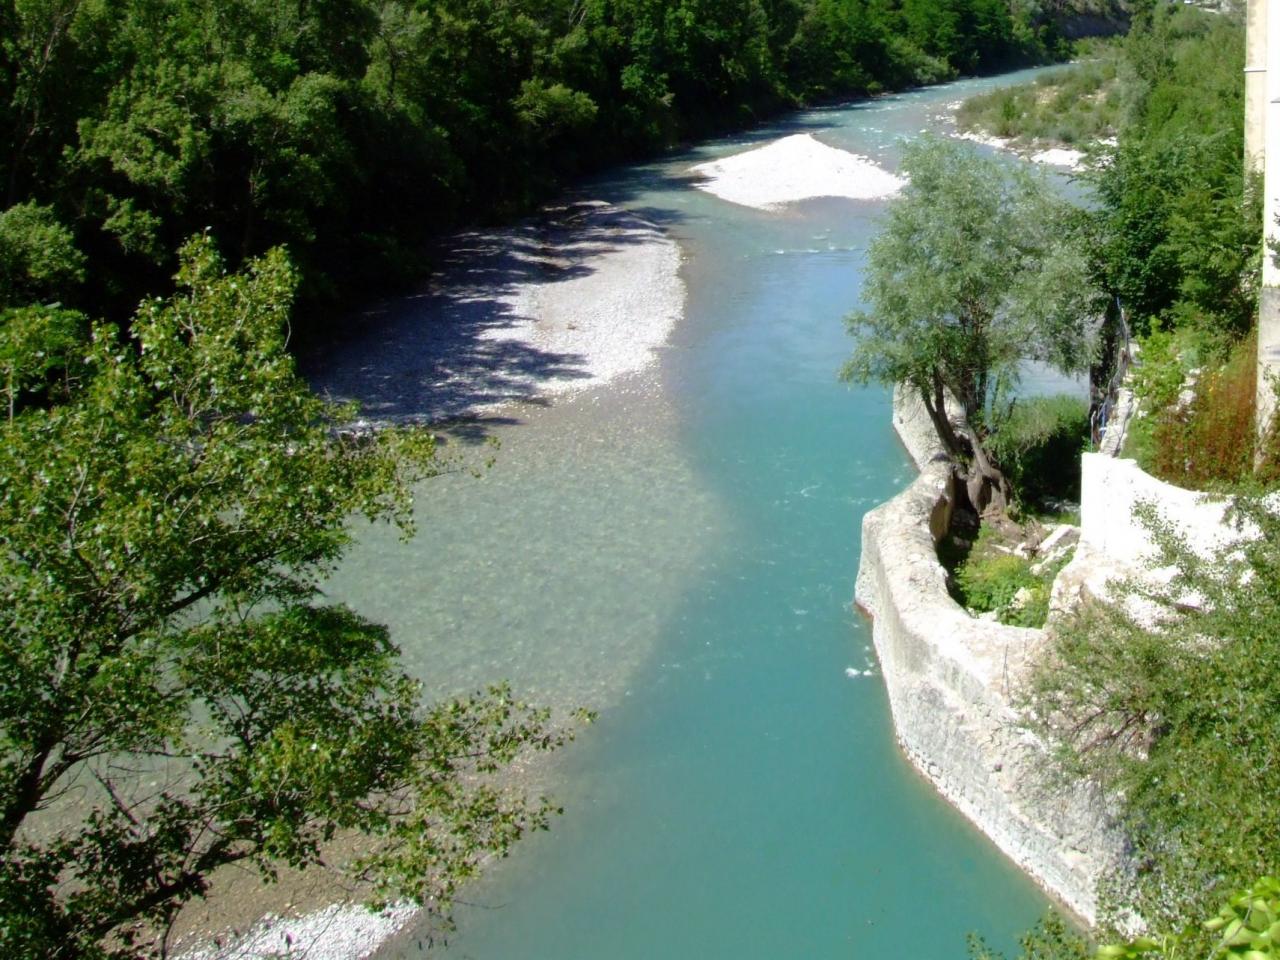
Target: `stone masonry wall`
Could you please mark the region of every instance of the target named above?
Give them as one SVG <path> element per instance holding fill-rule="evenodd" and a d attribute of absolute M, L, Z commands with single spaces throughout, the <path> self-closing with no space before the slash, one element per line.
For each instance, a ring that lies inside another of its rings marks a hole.
<path fill-rule="evenodd" d="M 916 481 L 896 497 L 868 513 L 863 520 L 862 553 L 856 588 L 857 603 L 872 617 L 874 642 L 887 686 L 897 736 L 908 758 L 954 806 L 1054 897 L 1090 924 L 1097 918 L 1095 887 L 1100 876 L 1119 861 L 1123 847 L 1120 835 L 1108 824 L 1098 792 L 1085 783 L 1051 790 L 1042 773 L 1043 744 L 1017 726 L 1010 692 L 1040 646 L 1042 632 L 974 619 L 949 596 L 934 542 L 946 530 L 953 498 L 950 471 L 937 448 L 930 422 L 919 401 L 897 394 L 894 403 L 894 425 L 921 472 Z"/>

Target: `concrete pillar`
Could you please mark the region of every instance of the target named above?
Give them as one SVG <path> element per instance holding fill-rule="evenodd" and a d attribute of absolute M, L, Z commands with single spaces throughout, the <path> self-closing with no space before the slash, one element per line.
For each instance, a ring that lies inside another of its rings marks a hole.
<path fill-rule="evenodd" d="M 1265 25 L 1261 62 L 1252 61 L 1253 66 L 1262 66 L 1264 82 L 1263 155 L 1264 191 L 1264 244 L 1258 344 L 1258 383 L 1257 400 L 1258 426 L 1261 433 L 1268 428 L 1275 410 L 1275 396 L 1272 379 L 1280 375 L 1280 268 L 1275 264 L 1273 245 L 1280 241 L 1280 226 L 1276 223 L 1280 213 L 1280 61 L 1280 8 L 1266 16 L 1267 0 L 1250 0 L 1248 24 L 1252 27 Z M 1255 50 L 1256 32 L 1246 42 L 1250 54 Z"/>
<path fill-rule="evenodd" d="M 1258 380 L 1256 401 L 1259 435 L 1265 435 L 1270 428 L 1276 407 L 1276 379 L 1280 377 L 1280 288 L 1265 285 L 1261 290 L 1258 350 Z"/>
<path fill-rule="evenodd" d="M 1245 89 L 1245 159 L 1247 169 L 1261 172 L 1263 165 L 1266 92 L 1267 8 L 1269 0 L 1247 0 L 1246 14 Z"/>

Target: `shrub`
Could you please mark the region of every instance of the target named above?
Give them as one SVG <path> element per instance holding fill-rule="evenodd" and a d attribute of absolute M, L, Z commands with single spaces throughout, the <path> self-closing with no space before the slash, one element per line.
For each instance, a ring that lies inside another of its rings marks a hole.
<path fill-rule="evenodd" d="M 1036 595 L 1042 583 L 1031 571 L 1029 560 L 1006 551 L 1005 538 L 994 527 L 984 526 L 979 529 L 976 539 L 966 556 L 958 557 L 952 580 L 953 597 L 963 606 L 977 613 L 995 612 L 1000 622 L 1035 627 L 1043 623 L 1043 615 L 1039 613 L 1040 606 L 1047 614 L 1047 588 L 1042 605 Z M 1015 599 L 1022 590 L 1030 591 L 1031 596 L 1024 595 L 1024 602 L 1015 604 Z"/>
<path fill-rule="evenodd" d="M 1036 587 L 1036 578 L 1031 574 L 1029 561 L 1017 556 L 1000 552 L 980 552 L 977 546 L 973 554 L 957 569 L 956 581 L 967 607 L 979 612 L 996 611 L 999 615 L 1010 606 L 1019 589 Z"/>
<path fill-rule="evenodd" d="M 1147 470 L 1164 480 L 1187 488 L 1225 492 L 1275 484 L 1280 478 L 1280 430 L 1275 426 L 1259 446 L 1256 427 L 1256 333 L 1248 336 L 1226 349 L 1225 362 L 1220 359 L 1225 348 L 1213 337 L 1190 337 L 1183 331 L 1175 337 L 1158 331 L 1146 339 L 1142 366 L 1134 383 L 1149 415 L 1136 432 L 1130 450 Z M 1182 400 L 1188 368 L 1201 368 L 1190 400 Z"/>
<path fill-rule="evenodd" d="M 1069 144 L 1114 135 L 1119 114 L 1112 93 L 1116 86 L 1115 53 L 1104 51 L 1105 60 L 1077 64 L 1065 69 L 1042 75 L 1029 83 L 976 96 L 965 101 L 957 112 L 957 124 L 962 131 L 977 130 L 1018 141 L 1022 146 L 1053 141 Z"/>
<path fill-rule="evenodd" d="M 1280 955 L 1280 881 L 1264 875 L 1250 887 L 1232 894 L 1214 916 L 1197 924 L 1187 922 L 1173 932 L 1145 935 L 1099 946 L 1091 955 L 1089 942 L 1068 927 L 1060 916 L 1052 913 L 1020 939 L 1020 960 L 1087 960 L 1091 956 L 1096 960 L 1183 960 L 1202 955 L 1200 949 L 1211 949 L 1209 956 L 1247 960 L 1269 960 Z M 979 938 L 970 936 L 969 947 L 970 960 L 1003 960 L 1003 955 L 993 951 Z"/>
<path fill-rule="evenodd" d="M 1256 383 L 1256 337 L 1251 335 L 1238 343 L 1227 362 L 1219 368 L 1202 372 L 1190 403 L 1169 405 L 1159 416 L 1155 429 L 1154 472 L 1161 478 L 1194 489 L 1219 489 L 1233 485 L 1253 472 L 1256 436 L 1255 415 Z"/>
<path fill-rule="evenodd" d="M 1141 363 L 1133 369 L 1133 387 L 1143 412 L 1130 428 L 1124 454 L 1136 459 L 1145 470 L 1172 483 L 1189 487 L 1224 490 L 1250 480 L 1255 449 L 1254 427 L 1255 350 L 1253 337 L 1236 342 L 1216 329 L 1200 323 L 1170 330 L 1157 322 L 1149 334 L 1140 339 Z M 1194 398 L 1185 403 L 1181 399 L 1193 373 L 1198 377 Z"/>
<path fill-rule="evenodd" d="M 994 526 L 982 526 L 967 553 L 960 547 L 968 545 L 953 538 L 944 541 L 939 551 L 940 559 L 953 571 L 950 588 L 954 599 L 969 610 L 979 613 L 994 612 L 999 623 L 1039 629 L 1047 620 L 1052 583 L 1069 558 L 1069 553 L 1056 562 L 1034 573 L 1031 560 L 1009 551 L 1009 545 L 1017 539 Z"/>
<path fill-rule="evenodd" d="M 1156 324 L 1147 336 L 1139 338 L 1140 362 L 1133 370 L 1133 390 L 1148 411 L 1157 411 L 1175 403 L 1185 380 L 1187 370 L 1182 359 L 1184 352 L 1174 333 Z"/>
<path fill-rule="evenodd" d="M 1133 850 L 1134 873 L 1109 877 L 1108 899 L 1123 912 L 1132 911 L 1155 928 L 1176 929 L 1184 919 L 1211 911 L 1223 896 L 1272 871 L 1280 860 L 1280 791 L 1275 790 L 1275 772 L 1280 765 L 1280 558 L 1280 514 L 1259 498 L 1234 500 L 1235 519 L 1255 528 L 1258 536 L 1206 558 L 1193 553 L 1148 507 L 1140 514 L 1155 534 L 1160 553 L 1155 564 L 1177 571 L 1167 586 L 1129 584 L 1121 590 L 1144 601 L 1142 620 L 1131 615 L 1126 605 L 1088 605 L 1058 625 L 1023 694 L 1035 729 L 1055 745 L 1064 776 L 1095 778 L 1113 799 Z M 1214 945 L 1203 940 L 1177 956 L 1208 957 Z"/>
<path fill-rule="evenodd" d="M 1017 960 L 1090 960 L 1092 953 L 1090 944 L 1058 914 L 1051 912 L 1034 927 L 1019 939 L 1021 951 Z M 969 935 L 969 960 L 1005 960 L 1005 955 L 992 949 L 980 938 L 975 935 Z"/>

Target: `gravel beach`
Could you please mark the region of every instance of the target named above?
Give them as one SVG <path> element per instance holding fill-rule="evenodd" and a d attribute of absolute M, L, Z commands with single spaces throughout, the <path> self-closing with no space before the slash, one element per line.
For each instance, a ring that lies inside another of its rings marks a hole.
<path fill-rule="evenodd" d="M 1019 148 L 1011 138 L 1003 138 L 976 132 L 955 132 L 955 138 L 977 143 L 998 149 L 1015 152 L 1034 163 L 1059 167 L 1075 171 L 1083 170 L 1086 154 L 1081 151 L 1064 147 L 1055 147 L 1037 151 Z"/>
<path fill-rule="evenodd" d="M 596 386 L 647 367 L 683 313 L 685 290 L 679 275 L 680 247 L 657 225 L 631 212 L 597 201 L 584 201 L 546 210 L 542 216 L 514 228 L 464 233 L 452 243 L 444 266 L 421 292 L 384 303 L 358 318 L 359 333 L 302 360 L 303 371 L 320 393 L 359 402 L 362 418 L 373 424 L 446 421 L 483 415 L 511 403 L 542 400 Z"/>
<path fill-rule="evenodd" d="M 416 913 L 416 908 L 404 905 L 394 906 L 381 913 L 373 913 L 359 904 L 336 904 L 298 917 L 266 916 L 242 937 L 230 937 L 225 944 L 208 944 L 179 954 L 181 960 L 272 960 L 283 957 L 311 960 L 363 960 L 411 920 Z"/>

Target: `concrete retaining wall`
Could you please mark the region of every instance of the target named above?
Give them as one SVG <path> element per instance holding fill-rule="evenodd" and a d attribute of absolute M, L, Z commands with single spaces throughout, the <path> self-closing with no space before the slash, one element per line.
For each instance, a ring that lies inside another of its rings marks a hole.
<path fill-rule="evenodd" d="M 919 402 L 896 395 L 894 424 L 922 474 L 903 493 L 865 515 L 856 595 L 858 604 L 872 616 L 874 642 L 885 678 L 898 738 L 908 758 L 955 806 L 1052 895 L 1090 924 L 1097 918 L 1096 883 L 1101 874 L 1117 862 L 1123 848 L 1120 836 L 1109 826 L 1098 792 L 1085 783 L 1054 791 L 1043 781 L 1043 745 L 1017 726 L 1009 692 L 1038 649 L 1043 633 L 974 619 L 949 597 L 934 540 L 945 529 L 953 497 L 949 468 L 938 452 L 928 418 Z"/>
<path fill-rule="evenodd" d="M 1082 457 L 1081 516 L 1081 542 L 1115 564 L 1141 571 L 1155 555 L 1150 535 L 1133 513 L 1141 502 L 1157 503 L 1159 512 L 1199 555 L 1210 556 L 1240 536 L 1230 525 L 1224 523 L 1225 502 L 1209 500 L 1205 494 L 1180 488 L 1155 478 L 1141 470 L 1134 460 L 1116 459 L 1103 453 L 1085 453 Z"/>

